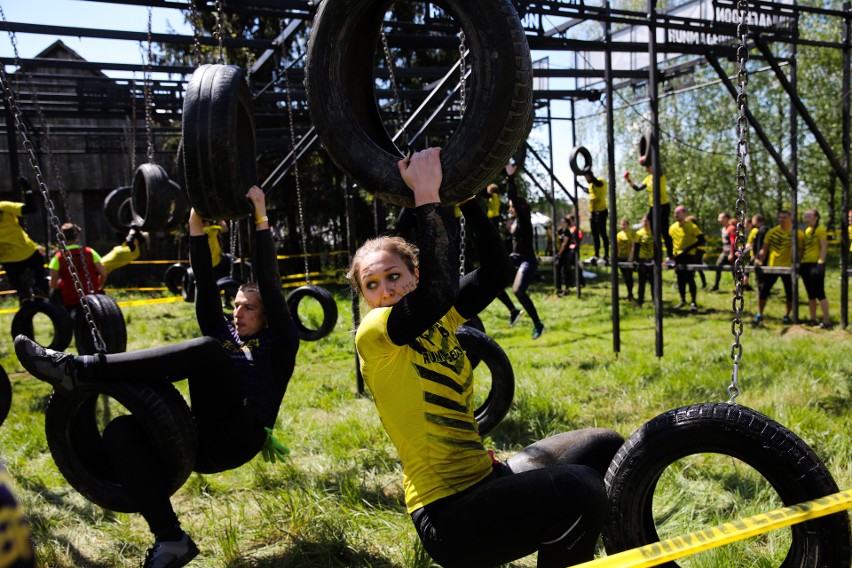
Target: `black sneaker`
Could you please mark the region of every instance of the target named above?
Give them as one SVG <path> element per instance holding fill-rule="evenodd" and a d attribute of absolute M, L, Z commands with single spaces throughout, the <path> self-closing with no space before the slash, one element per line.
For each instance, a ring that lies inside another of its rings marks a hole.
<path fill-rule="evenodd" d="M 69 392 L 77 387 L 76 369 L 74 365 L 74 355 L 47 349 L 39 345 L 24 335 L 18 335 L 14 341 L 16 354 L 19 360 L 26 370 L 38 379 L 50 383 L 57 390 Z"/>
<path fill-rule="evenodd" d="M 683 300 L 681 300 L 678 304 L 674 305 L 674 309 L 679 309 L 683 308 L 686 304 L 687 303 Z"/>
<path fill-rule="evenodd" d="M 792 324 L 792 320 L 788 315 L 784 315 L 782 319 L 782 323 L 787 325 Z"/>
<path fill-rule="evenodd" d="M 180 540 L 174 541 L 155 541 L 154 545 L 148 549 L 143 566 L 143 568 L 180 568 L 187 564 L 199 554 L 199 549 L 189 535 L 184 533 Z"/>
<path fill-rule="evenodd" d="M 698 308 L 697 304 L 693 302 L 693 303 L 690 304 L 690 312 L 694 314 L 698 312 Z"/>

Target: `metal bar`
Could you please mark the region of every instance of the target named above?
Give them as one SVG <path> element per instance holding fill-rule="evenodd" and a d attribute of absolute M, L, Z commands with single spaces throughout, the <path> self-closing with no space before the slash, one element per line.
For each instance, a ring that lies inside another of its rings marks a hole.
<path fill-rule="evenodd" d="M 852 165 L 852 160 L 850 160 L 850 88 L 852 84 L 850 68 L 852 62 L 852 4 L 845 2 L 843 6 L 844 12 L 843 63 L 842 86 L 843 97 L 842 108 L 842 149 L 845 168 L 848 174 Z M 848 325 L 848 308 L 849 262 L 850 258 L 849 219 L 848 212 L 850 208 L 850 175 L 841 181 L 843 190 L 841 220 L 841 272 L 840 325 L 845 329 Z"/>
<path fill-rule="evenodd" d="M 767 45 L 758 36 L 754 40 L 756 45 L 773 70 L 781 85 L 786 91 L 792 102 L 806 124 L 834 170 L 841 181 L 848 184 L 848 177 L 845 170 L 836 157 L 830 146 L 822 134 L 819 128 L 814 120 L 781 69 L 776 59 Z"/>
<path fill-rule="evenodd" d="M 795 178 L 788 168 L 783 158 L 777 151 L 767 135 L 761 125 L 751 111 L 747 109 L 745 114 L 750 125 L 754 130 L 764 147 L 778 167 L 790 187 L 795 185 Z M 735 87 L 730 79 L 715 56 L 707 56 L 707 60 L 717 73 L 722 82 L 729 92 L 735 101 L 737 97 L 737 92 Z"/>
<path fill-rule="evenodd" d="M 605 56 L 606 111 L 607 161 L 608 195 L 609 207 L 611 211 L 609 218 L 610 250 L 610 265 L 614 267 L 618 260 L 616 230 L 617 218 L 616 195 L 614 123 L 612 60 L 611 51 L 606 51 Z M 620 315 L 619 292 L 619 273 L 618 269 L 612 269 L 610 274 L 611 286 L 613 351 L 617 357 L 620 352 Z M 605 40 L 608 44 L 611 40 L 611 25 L 607 22 L 604 27 Z"/>
<path fill-rule="evenodd" d="M 105 62 L 76 61 L 59 59 L 43 58 L 17 60 L 9 57 L 0 57 L 0 64 L 9 65 L 16 65 L 20 62 L 22 68 L 39 67 L 48 67 L 66 69 L 103 70 L 143 72 L 147 69 L 145 64 L 129 64 Z M 152 72 L 172 74 L 190 75 L 194 72 L 195 67 L 179 65 L 150 65 Z"/>
<path fill-rule="evenodd" d="M 649 58 L 649 80 L 648 89 L 651 114 L 652 133 L 651 140 L 651 155 L 653 178 L 652 198 L 653 202 L 652 215 L 653 219 L 654 259 L 653 284 L 652 293 L 654 302 L 655 320 L 655 354 L 660 359 L 664 353 L 663 336 L 662 280 L 661 261 L 661 247 L 662 223 L 660 206 L 661 194 L 660 180 L 661 174 L 661 163 L 659 148 L 659 129 L 657 67 L 656 56 L 657 52 L 656 31 L 656 0 L 648 0 L 649 24 L 649 38 L 647 46 Z"/>

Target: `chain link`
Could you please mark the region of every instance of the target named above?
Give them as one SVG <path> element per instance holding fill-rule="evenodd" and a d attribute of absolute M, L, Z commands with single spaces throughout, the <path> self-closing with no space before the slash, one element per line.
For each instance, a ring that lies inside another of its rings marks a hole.
<path fill-rule="evenodd" d="M 466 66 L 465 52 L 466 52 L 464 31 L 460 31 L 458 35 L 459 39 L 460 71 L 460 113 L 462 117 L 466 109 L 466 75 L 467 71 Z M 465 254 L 466 226 L 466 222 L 463 214 L 461 214 L 459 220 L 459 237 L 460 241 L 459 250 L 459 261 L 460 265 L 459 272 L 460 276 L 465 276 L 465 263 L 466 259 Z"/>
<path fill-rule="evenodd" d="M 154 163 L 154 142 L 153 138 L 152 95 L 153 84 L 152 73 L 152 7 L 148 6 L 148 13 L 147 48 L 147 56 L 144 70 L 145 78 L 144 76 L 145 115 L 147 138 L 147 158 L 149 163 Z"/>
<path fill-rule="evenodd" d="M 224 47 L 223 49 L 224 33 L 223 10 L 221 0 L 216 0 L 216 26 L 213 33 L 218 42 L 218 55 L 217 64 L 224 64 Z"/>
<path fill-rule="evenodd" d="M 728 388 L 729 402 L 733 402 L 740 392 L 739 383 L 739 364 L 743 351 L 740 340 L 743 330 L 742 316 L 744 305 L 745 256 L 744 251 L 746 241 L 744 232 L 747 204 L 745 196 L 747 181 L 748 139 L 748 122 L 747 118 L 748 102 L 747 92 L 748 76 L 746 65 L 748 58 L 748 26 L 749 8 L 747 0 L 738 0 L 737 5 L 739 20 L 737 27 L 737 34 L 740 39 L 740 44 L 737 49 L 738 75 L 738 91 L 736 102 L 738 113 L 736 124 L 738 137 L 737 150 L 738 160 L 736 178 L 738 196 L 735 204 L 736 218 L 736 239 L 734 244 L 736 251 L 733 272 L 735 290 L 732 306 L 734 313 L 731 329 L 734 340 L 730 350 L 733 364 L 731 383 Z"/>
<path fill-rule="evenodd" d="M 467 71 L 465 53 L 466 55 L 465 39 L 465 35 L 463 31 L 460 31 L 458 35 L 460 41 L 459 45 L 460 63 L 460 114 L 463 118 L 466 108 L 466 77 Z"/>
<path fill-rule="evenodd" d="M 5 72 L 4 66 L 0 64 L 0 82 L 2 86 L 3 94 L 13 115 L 16 128 L 21 138 L 29 163 L 37 182 L 38 187 L 44 201 L 48 219 L 55 232 L 59 249 L 67 265 L 87 323 L 91 332 L 95 347 L 100 352 L 106 352 L 105 343 L 94 321 L 93 315 L 86 299 L 86 295 L 72 258 L 64 235 L 61 230 L 61 222 L 56 214 L 54 205 L 49 195 L 49 191 L 37 159 L 36 154 L 16 100 L 11 90 L 9 80 Z"/>
<path fill-rule="evenodd" d="M 136 156 L 137 118 L 136 94 L 137 88 L 135 79 L 133 79 L 130 84 L 131 88 L 131 114 L 130 137 L 130 159 L 131 163 L 130 174 L 130 181 L 128 185 L 132 185 L 132 181 L 136 168 Z"/>
<path fill-rule="evenodd" d="M 283 66 L 284 71 L 283 75 L 285 83 L 291 144 L 294 155 L 293 168 L 296 187 L 296 192 L 301 242 L 303 253 L 304 265 L 306 284 L 311 286 L 309 270 L 308 254 L 304 219 L 303 208 L 298 161 L 295 155 L 296 151 L 295 128 L 293 113 L 293 108 L 289 78 L 289 74 L 287 68 L 287 64 Z"/>
<path fill-rule="evenodd" d="M 200 40 L 201 34 L 201 24 L 199 15 L 196 4 L 197 0 L 189 0 L 191 25 L 193 29 L 193 51 L 196 67 L 200 67 L 203 61 L 202 57 Z"/>
<path fill-rule="evenodd" d="M 398 91 L 398 87 L 395 76 L 393 59 L 385 31 L 383 28 L 381 31 L 381 38 L 386 66 L 389 74 L 389 78 L 394 96 L 394 122 L 397 132 L 404 137 L 400 146 L 405 147 L 408 142 L 408 135 L 404 127 L 402 102 Z"/>

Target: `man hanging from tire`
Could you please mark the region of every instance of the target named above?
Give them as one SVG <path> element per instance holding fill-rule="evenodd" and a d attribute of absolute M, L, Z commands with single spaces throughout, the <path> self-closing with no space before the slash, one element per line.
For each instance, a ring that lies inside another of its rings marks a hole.
<path fill-rule="evenodd" d="M 31 374 L 53 385 L 59 395 L 79 389 L 93 388 L 98 381 L 178 381 L 188 377 L 193 414 L 198 430 L 198 450 L 194 470 L 201 473 L 215 473 L 239 467 L 261 452 L 268 462 L 284 458 L 288 450 L 272 436 L 272 429 L 295 364 L 299 343 L 298 334 L 280 287 L 275 250 L 268 221 L 263 191 L 254 185 L 247 194 L 254 207 L 256 227 L 253 254 L 258 282 L 242 285 L 234 300 L 233 319 L 224 318 L 201 216 L 193 209 L 190 214 L 190 255 L 197 286 L 196 317 L 204 337 L 176 344 L 125 353 L 76 357 L 40 347 L 22 335 L 14 339 L 18 359 Z M 110 421 L 103 433 L 104 445 L 121 483 L 147 522 L 156 539 L 146 556 L 144 568 L 176 568 L 188 564 L 200 551 L 182 528 L 171 505 L 162 466 L 144 430 L 131 414 Z"/>

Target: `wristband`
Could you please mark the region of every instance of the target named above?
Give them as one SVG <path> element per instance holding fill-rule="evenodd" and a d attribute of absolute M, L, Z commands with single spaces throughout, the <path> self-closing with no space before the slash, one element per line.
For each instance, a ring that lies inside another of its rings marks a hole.
<path fill-rule="evenodd" d="M 255 220 L 255 224 L 260 224 L 266 222 L 268 222 L 268 216 L 264 215 L 265 216 L 257 217 Z"/>

